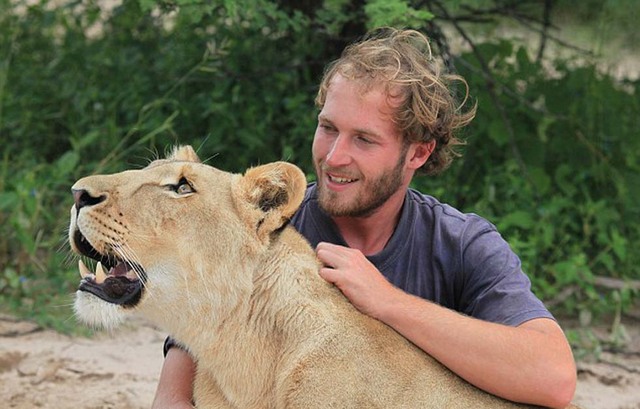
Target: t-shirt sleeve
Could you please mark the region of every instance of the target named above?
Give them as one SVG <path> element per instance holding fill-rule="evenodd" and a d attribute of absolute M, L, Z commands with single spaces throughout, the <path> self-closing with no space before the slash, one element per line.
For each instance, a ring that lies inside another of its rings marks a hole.
<path fill-rule="evenodd" d="M 535 318 L 554 318 L 542 302 L 531 292 L 531 282 L 522 269 L 520 260 L 507 243 L 492 224 L 476 216 L 466 228 L 463 236 L 461 252 L 463 271 L 462 280 L 461 309 L 464 314 L 484 320 L 512 326 L 516 326 Z"/>

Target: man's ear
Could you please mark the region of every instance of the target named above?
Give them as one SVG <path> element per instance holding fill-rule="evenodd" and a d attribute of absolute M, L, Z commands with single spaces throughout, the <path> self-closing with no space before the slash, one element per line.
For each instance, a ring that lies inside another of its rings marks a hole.
<path fill-rule="evenodd" d="M 175 146 L 172 151 L 167 157 L 168 160 L 173 161 L 183 161 L 200 163 L 201 162 L 198 156 L 193 148 L 189 145 L 185 145 L 181 146 Z"/>
<path fill-rule="evenodd" d="M 273 163 L 251 168 L 242 175 L 235 179 L 232 185 L 232 194 L 236 208 L 241 218 L 256 234 L 260 242 L 265 245 L 269 243 L 272 233 L 286 225 L 300 205 L 304 196 L 306 188 L 306 179 L 304 173 L 296 166 L 286 162 Z"/>
<path fill-rule="evenodd" d="M 436 146 L 436 141 L 433 139 L 427 142 L 416 142 L 411 144 L 407 152 L 406 163 L 408 167 L 415 170 L 419 168 L 426 163 L 429 158 L 433 152 Z"/>

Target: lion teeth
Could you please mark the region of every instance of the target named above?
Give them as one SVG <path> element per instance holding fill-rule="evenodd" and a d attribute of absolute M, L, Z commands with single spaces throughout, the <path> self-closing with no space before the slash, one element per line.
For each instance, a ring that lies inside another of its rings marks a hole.
<path fill-rule="evenodd" d="M 92 275 L 92 274 L 82 260 L 79 260 L 78 265 L 79 271 L 82 278 L 86 278 Z"/>
<path fill-rule="evenodd" d="M 95 279 L 96 283 L 100 284 L 104 282 L 107 277 L 107 276 L 100 261 L 99 260 L 96 266 L 95 277 Z"/>

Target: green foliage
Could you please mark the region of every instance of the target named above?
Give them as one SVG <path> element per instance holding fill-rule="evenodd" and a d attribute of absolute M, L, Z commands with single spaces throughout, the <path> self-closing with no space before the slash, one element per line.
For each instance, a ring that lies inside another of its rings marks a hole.
<path fill-rule="evenodd" d="M 545 300 L 561 302 L 566 311 L 610 312 L 620 306 L 628 309 L 635 294 L 625 289 L 626 298 L 620 292 L 596 286 L 597 275 L 622 279 L 640 279 L 640 254 L 628 250 L 640 237 L 640 193 L 638 189 L 640 142 L 634 135 L 637 131 L 638 93 L 637 82 L 621 83 L 599 73 L 591 66 L 572 68 L 562 61 L 555 63 L 553 76 L 540 64 L 530 59 L 525 51 L 505 41 L 478 46 L 479 54 L 462 57 L 473 63 L 462 74 L 469 82 L 471 89 L 480 89 L 486 80 L 479 68 L 478 57 L 489 63 L 500 81 L 493 96 L 478 94 L 478 115 L 468 134 L 469 145 L 463 162 L 444 177 L 446 187 L 441 196 L 453 203 L 464 203 L 464 208 L 481 214 L 492 220 L 522 258 L 524 269 L 532 279 L 534 291 Z M 433 188 L 430 180 L 425 189 Z"/>
<path fill-rule="evenodd" d="M 126 1 L 107 13 L 92 2 L 71 2 L 55 8 L 46 0 L 38 3 L 0 0 L 0 59 L 0 133 L 3 143 L 0 170 L 0 302 L 5 306 L 60 328 L 73 323 L 68 305 L 78 280 L 65 239 L 71 184 L 82 175 L 139 167 L 174 143 L 191 143 L 211 165 L 237 172 L 251 165 L 282 159 L 296 162 L 311 175 L 310 151 L 316 116 L 313 100 L 323 68 L 368 27 L 390 25 L 426 29 L 435 21 L 431 12 L 413 1 L 368 1 L 328 0 L 316 2 L 225 0 Z M 613 80 L 588 65 L 576 67 L 563 60 L 538 62 L 508 40 L 477 44 L 476 52 L 462 55 L 457 64 L 479 106 L 477 118 L 465 132 L 469 143 L 463 158 L 439 178 L 416 179 L 415 186 L 466 211 L 477 212 L 493 221 L 518 253 L 538 295 L 566 310 L 594 314 L 619 311 L 629 306 L 638 295 L 629 290 L 611 290 L 597 286 L 596 276 L 640 279 L 640 255 L 630 249 L 640 238 L 639 142 L 637 138 L 638 82 Z M 481 1 L 456 1 L 451 11 L 493 2 Z M 479 58 L 490 68 L 495 82 L 488 83 Z"/>
<path fill-rule="evenodd" d="M 319 24 L 323 25 L 331 36 L 337 37 L 340 33 L 344 25 L 354 18 L 354 14 L 349 12 L 350 0 L 325 0 L 323 3 L 323 7 L 317 10 L 316 15 L 316 19 Z"/>
<path fill-rule="evenodd" d="M 584 25 L 597 26 L 598 36 L 604 36 L 609 41 L 613 40 L 614 36 L 620 36 L 624 46 L 637 51 L 637 44 L 640 36 L 635 28 L 640 17 L 640 9 L 636 0 L 589 0 L 577 2 L 570 0 L 558 0 L 554 6 L 558 15 L 564 20 Z"/>
<path fill-rule="evenodd" d="M 73 288 L 71 274 L 65 266 L 65 255 L 59 251 L 64 242 L 63 231 L 51 235 L 48 230 L 50 226 L 57 225 L 61 214 L 60 204 L 61 200 L 60 189 L 68 190 L 64 183 L 68 181 L 79 160 L 76 154 L 69 152 L 50 164 L 35 163 L 28 158 L 24 158 L 22 162 L 26 166 L 19 169 L 11 169 L 14 159 L 5 153 L 3 158 L 0 182 L 2 189 L 0 196 L 0 222 L 3 227 L 0 245 L 0 298 L 2 304 L 45 325 L 66 329 L 65 321 L 69 316 L 69 310 L 64 307 L 70 303 Z M 51 291 L 52 287 L 60 290 Z"/>
<path fill-rule="evenodd" d="M 407 1 L 397 0 L 371 0 L 363 7 L 368 19 L 368 26 L 371 30 L 377 27 L 388 26 L 413 27 L 411 28 L 421 27 L 427 21 L 433 18 L 433 14 L 426 10 L 418 10 L 410 6 Z"/>

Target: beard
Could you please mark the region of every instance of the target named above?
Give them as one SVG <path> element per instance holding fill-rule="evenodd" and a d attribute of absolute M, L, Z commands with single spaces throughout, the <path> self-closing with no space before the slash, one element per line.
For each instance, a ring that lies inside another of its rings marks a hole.
<path fill-rule="evenodd" d="M 364 180 L 355 198 L 347 202 L 341 201 L 339 193 L 324 188 L 322 183 L 317 183 L 318 191 L 318 200 L 320 207 L 324 212 L 333 217 L 365 217 L 370 215 L 381 206 L 394 194 L 403 186 L 403 170 L 405 162 L 405 156 L 403 152 L 393 169 L 385 170 L 381 175 L 371 180 Z M 318 169 L 316 169 L 316 174 L 319 174 Z"/>

